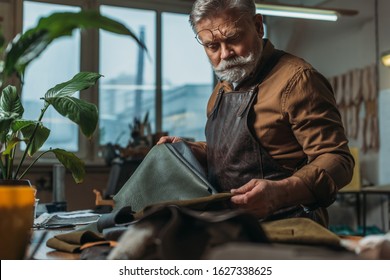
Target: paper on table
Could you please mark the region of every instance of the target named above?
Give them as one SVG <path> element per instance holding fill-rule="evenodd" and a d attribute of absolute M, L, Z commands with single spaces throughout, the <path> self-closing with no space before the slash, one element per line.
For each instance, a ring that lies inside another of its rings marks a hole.
<path fill-rule="evenodd" d="M 101 215 L 92 212 L 92 210 L 78 210 L 80 211 L 62 212 L 54 213 L 48 214 L 50 213 L 44 213 L 38 217 L 35 221 L 34 225 L 37 227 L 43 227 L 53 225 L 79 225 L 92 223 L 97 221 Z"/>

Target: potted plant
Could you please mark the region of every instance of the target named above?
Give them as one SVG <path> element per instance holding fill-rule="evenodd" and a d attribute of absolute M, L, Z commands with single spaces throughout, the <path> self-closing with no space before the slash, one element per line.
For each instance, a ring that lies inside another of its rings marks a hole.
<path fill-rule="evenodd" d="M 25 70 L 29 63 L 39 56 L 52 42 L 58 38 L 72 34 L 75 29 L 82 28 L 98 28 L 119 34 L 127 35 L 134 39 L 141 47 L 145 48 L 132 32 L 121 23 L 106 17 L 95 11 L 82 11 L 77 13 L 71 12 L 55 13 L 40 19 L 36 26 L 17 36 L 6 46 L 4 38 L 0 33 L 0 177 L 0 211 L 6 211 L 6 213 L 0 213 L 0 235 L 7 231 L 7 236 L 12 237 L 18 235 L 10 233 L 11 227 L 18 218 L 8 213 L 15 213 L 31 211 L 34 202 L 32 188 L 11 188 L 18 193 L 8 194 L 4 191 L 6 186 L 15 185 L 25 185 L 27 181 L 21 181 L 33 165 L 43 156 L 48 153 L 53 153 L 60 163 L 71 172 L 74 179 L 77 183 L 82 182 L 85 175 L 84 164 L 76 155 L 63 149 L 53 148 L 46 151 L 38 152 L 50 135 L 50 130 L 43 124 L 42 119 L 48 107 L 52 106 L 59 113 L 78 125 L 82 133 L 87 137 L 91 137 L 96 129 L 98 118 L 98 110 L 95 105 L 73 96 L 77 92 L 93 86 L 102 75 L 97 73 L 83 72 L 76 74 L 72 79 L 56 85 L 42 95 L 42 107 L 40 115 L 34 120 L 23 119 L 24 109 L 21 100 L 21 95 Z M 24 253 L 23 249 L 27 242 L 27 237 L 23 233 L 24 239 L 18 242 L 7 240 L 4 235 L 0 237 L 0 246 L 1 258 L 22 258 Z M 18 232 L 24 232 L 31 227 L 33 214 L 29 213 L 25 218 L 27 225 L 21 228 L 14 228 Z M 19 210 L 10 209 L 10 196 L 17 197 L 20 201 Z M 19 243 L 23 245 L 20 249 L 10 250 L 15 253 L 9 256 L 5 255 L 9 250 L 3 246 Z M 27 145 L 20 157 L 16 157 L 16 147 L 23 142 Z M 24 163 L 27 156 L 32 158 L 31 163 L 25 168 Z M 8 216 L 12 216 L 11 221 L 4 219 Z M 22 194 L 22 189 L 26 189 L 26 194 Z"/>
<path fill-rule="evenodd" d="M 86 89 L 94 85 L 101 75 L 96 73 L 79 73 L 70 80 L 57 85 L 50 89 L 42 96 L 43 104 L 40 116 L 35 120 L 26 120 L 22 118 L 24 110 L 20 98 L 25 70 L 29 63 L 41 54 L 46 48 L 51 43 L 56 39 L 71 34 L 76 28 L 100 28 L 112 32 L 131 36 L 143 47 L 143 45 L 130 30 L 120 23 L 101 15 L 95 11 L 83 11 L 75 13 L 71 12 L 57 13 L 40 19 L 37 25 L 19 36 L 9 43 L 6 49 L 0 45 L 0 51 L 4 60 L 0 62 L 0 88 L 3 88 L 0 99 L 0 148 L 1 156 L 0 167 L 2 179 L 22 179 L 26 173 L 36 162 L 40 157 L 49 152 L 54 154 L 65 167 L 71 171 L 76 182 L 81 182 L 84 177 L 84 169 L 83 162 L 72 153 L 59 149 L 51 149 L 42 153 L 22 172 L 21 168 L 27 155 L 31 157 L 35 155 L 49 137 L 50 131 L 42 122 L 42 118 L 47 108 L 52 106 L 62 115 L 77 124 L 83 134 L 87 137 L 91 137 L 97 127 L 98 115 L 97 107 L 81 99 L 76 98 L 72 95 L 81 90 Z M 15 149 L 20 142 L 26 142 L 26 148 L 18 164 L 15 158 Z M 11 77 L 15 77 L 21 82 L 15 85 L 7 84 Z M 5 41 L 0 38 L 0 43 Z"/>

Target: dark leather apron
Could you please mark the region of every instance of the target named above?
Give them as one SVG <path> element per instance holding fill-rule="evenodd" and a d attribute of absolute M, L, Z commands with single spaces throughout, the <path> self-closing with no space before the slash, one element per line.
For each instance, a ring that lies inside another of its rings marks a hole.
<path fill-rule="evenodd" d="M 276 64 L 284 52 L 280 51 L 276 51 L 257 76 L 255 85 L 247 91 L 240 91 L 224 92 L 223 87 L 219 90 L 214 107 L 208 118 L 206 129 L 208 173 L 209 182 L 219 191 L 229 191 L 233 188 L 241 187 L 252 179 L 259 179 L 278 180 L 292 176 L 292 171 L 285 169 L 276 162 L 260 144 L 254 136 L 249 126 L 248 120 L 248 116 L 257 99 L 259 86 L 264 79 Z M 306 216 L 322 224 L 324 223 L 318 220 L 313 212 L 299 205 L 280 210 L 265 220 L 271 220 L 290 217 Z"/>

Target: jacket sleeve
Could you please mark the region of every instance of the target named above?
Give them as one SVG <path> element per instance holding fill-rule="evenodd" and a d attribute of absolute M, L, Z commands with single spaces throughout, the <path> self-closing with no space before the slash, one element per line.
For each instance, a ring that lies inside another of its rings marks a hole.
<path fill-rule="evenodd" d="M 313 69 L 305 69 L 300 72 L 292 79 L 291 84 L 287 89 L 285 103 L 283 103 L 284 111 L 288 118 L 297 141 L 299 142 L 308 158 L 308 164 L 296 171 L 294 175 L 302 179 L 307 187 L 315 198 L 318 206 L 326 207 L 333 203 L 336 198 L 337 191 L 350 182 L 353 174 L 354 160 L 348 148 L 348 141 L 345 135 L 340 114 L 338 110 L 332 89 L 326 78 Z"/>

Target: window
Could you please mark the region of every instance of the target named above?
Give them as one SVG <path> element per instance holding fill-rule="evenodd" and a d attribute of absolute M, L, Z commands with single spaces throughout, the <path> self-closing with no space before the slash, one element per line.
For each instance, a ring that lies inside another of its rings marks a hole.
<path fill-rule="evenodd" d="M 27 68 L 25 76 L 25 81 L 23 89 L 22 101 L 25 109 L 24 118 L 38 120 L 44 102 L 38 98 L 45 96 L 47 90 L 59 83 L 70 79 L 80 71 L 80 36 L 79 32 L 75 32 L 73 36 L 59 39 L 49 46 L 38 59 L 34 60 Z M 69 151 L 78 151 L 78 127 L 70 121 L 60 116 L 51 106 L 46 112 L 43 119 L 44 125 L 48 127 L 51 131 L 49 138 L 42 149 L 49 149 L 51 146 L 65 149 Z M 26 30 L 35 25 L 41 16 L 46 16 L 54 12 L 65 11 L 79 11 L 80 7 L 69 6 L 47 3 L 24 1 L 23 29 Z"/>
<path fill-rule="evenodd" d="M 40 17 L 59 11 L 77 11 L 86 6 L 100 10 L 102 14 L 119 21 L 129 28 L 143 41 L 147 48 L 147 52 L 140 49 L 133 39 L 126 36 L 114 34 L 104 31 L 99 31 L 99 39 L 95 42 L 83 39 L 91 36 L 81 36 L 80 32 L 76 32 L 71 36 L 57 40 L 37 59 L 27 67 L 22 99 L 25 107 L 25 117 L 37 119 L 40 113 L 41 104 L 37 104 L 37 96 L 42 97 L 48 89 L 71 78 L 81 70 L 98 72 L 104 76 L 99 81 L 98 93 L 89 92 L 83 93 L 83 97 L 96 103 L 99 108 L 99 131 L 91 142 L 79 136 L 78 127 L 63 118 L 59 118 L 54 110 L 46 112 L 44 122 L 51 130 L 51 134 L 44 148 L 48 149 L 53 146 L 76 152 L 86 160 L 96 160 L 100 145 L 111 143 L 127 146 L 131 137 L 131 126 L 135 118 L 142 120 L 148 115 L 152 133 L 163 131 L 170 134 L 204 141 L 204 129 L 206 121 L 206 107 L 213 83 L 213 73 L 202 47 L 197 44 L 188 22 L 188 14 L 191 4 L 172 5 L 153 0 L 144 2 L 132 0 L 115 2 L 103 0 L 94 1 L 58 0 L 46 0 L 42 3 L 37 0 L 24 0 L 23 23 L 24 31 L 35 24 Z M 85 49 L 90 53 L 98 53 L 97 59 L 82 57 L 86 54 Z"/>
<path fill-rule="evenodd" d="M 212 70 L 202 47 L 196 41 L 192 30 L 188 22 L 188 16 L 182 14 L 162 13 L 162 65 L 163 97 L 162 102 L 163 114 L 163 130 L 169 132 L 170 135 L 192 138 L 196 140 L 205 140 L 204 130 L 206 122 L 206 107 L 209 96 L 212 91 L 213 79 Z"/>
<path fill-rule="evenodd" d="M 127 37 L 103 31 L 100 32 L 100 68 L 99 72 L 104 76 L 100 81 L 99 104 L 99 113 L 100 144 L 104 145 L 110 142 L 124 146 L 128 144 L 130 137 L 130 130 L 129 125 L 133 123 L 134 118 L 144 119 L 147 113 L 152 126 L 150 130 L 155 131 L 155 106 L 156 84 L 155 73 L 156 61 L 155 57 L 156 35 L 155 27 L 156 21 L 156 13 L 152 11 L 119 7 L 101 6 L 101 13 L 104 15 L 119 21 L 130 27 L 137 36 L 147 47 L 147 53 L 134 42 Z"/>

